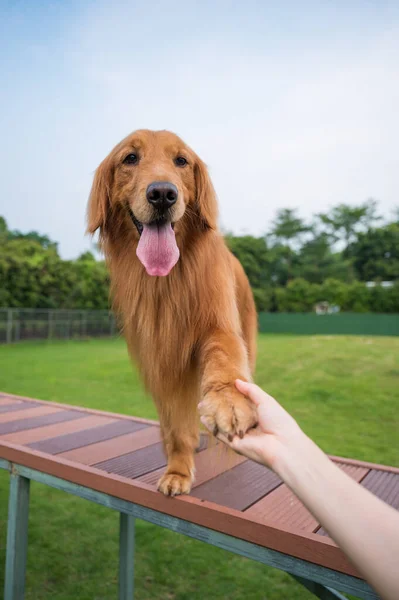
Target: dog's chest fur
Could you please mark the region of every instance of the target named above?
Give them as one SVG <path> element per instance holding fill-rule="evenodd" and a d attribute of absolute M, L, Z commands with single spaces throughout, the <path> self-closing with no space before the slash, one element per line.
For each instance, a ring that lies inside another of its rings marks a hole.
<path fill-rule="evenodd" d="M 122 317 L 125 337 L 127 341 L 130 353 L 139 366 L 140 371 L 148 388 L 153 392 L 158 391 L 164 381 L 183 381 L 186 373 L 191 371 L 196 364 L 197 349 L 202 339 L 210 329 L 230 327 L 238 318 L 234 286 L 223 275 L 226 271 L 223 260 L 226 250 L 224 244 L 215 243 L 213 250 L 204 260 L 203 252 L 199 261 L 194 248 L 182 255 L 179 261 L 167 277 L 150 277 L 136 258 L 132 260 L 132 253 L 124 260 L 110 263 L 112 297 L 116 310 Z M 215 253 L 219 255 L 219 261 L 214 261 Z"/>

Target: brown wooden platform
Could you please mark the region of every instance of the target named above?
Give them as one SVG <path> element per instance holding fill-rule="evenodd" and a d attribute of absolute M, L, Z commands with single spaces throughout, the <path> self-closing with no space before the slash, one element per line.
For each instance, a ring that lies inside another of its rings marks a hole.
<path fill-rule="evenodd" d="M 28 467 L 161 512 L 340 572 L 359 577 L 358 573 L 335 544 L 301 503 L 273 472 L 240 456 L 226 452 L 219 444 L 207 444 L 207 436 L 203 435 L 196 457 L 197 478 L 190 497 L 167 498 L 156 491 L 156 483 L 166 464 L 157 422 L 136 418 L 0 393 L 0 458 Z M 399 469 L 336 457 L 332 457 L 339 467 L 363 486 L 399 511 Z"/>

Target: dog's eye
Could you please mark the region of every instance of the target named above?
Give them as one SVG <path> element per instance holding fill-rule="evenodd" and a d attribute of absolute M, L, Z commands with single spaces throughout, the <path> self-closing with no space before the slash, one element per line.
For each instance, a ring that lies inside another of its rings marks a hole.
<path fill-rule="evenodd" d="M 138 158 L 137 154 L 133 153 L 131 153 L 127 155 L 124 160 L 124 164 L 135 164 L 138 162 Z"/>
<path fill-rule="evenodd" d="M 175 161 L 176 166 L 183 167 L 187 165 L 187 160 L 182 156 L 178 156 L 177 158 L 176 156 L 174 163 Z"/>

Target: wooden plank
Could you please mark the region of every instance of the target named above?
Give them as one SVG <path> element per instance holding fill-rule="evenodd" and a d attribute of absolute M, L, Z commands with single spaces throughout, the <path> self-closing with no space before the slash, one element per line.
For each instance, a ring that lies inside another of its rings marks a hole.
<path fill-rule="evenodd" d="M 373 470 L 368 474 L 360 484 L 379 498 L 397 510 L 399 510 L 399 476 L 395 473 L 389 473 Z"/>
<path fill-rule="evenodd" d="M 349 476 L 358 483 L 362 481 L 369 471 L 369 468 L 365 466 L 360 466 L 344 463 L 338 463 L 337 466 Z"/>
<path fill-rule="evenodd" d="M 116 511 L 170 530 L 250 559 L 280 569 L 294 576 L 305 577 L 310 580 L 348 593 L 352 593 L 363 600 L 379 600 L 371 588 L 364 580 L 315 564 L 248 542 L 160 512 L 77 484 L 26 467 L 16 466 L 15 470 L 22 476 L 59 490 L 85 499 Z"/>
<path fill-rule="evenodd" d="M 0 424 L 18 420 L 19 419 L 27 419 L 33 417 L 39 417 L 39 416 L 52 414 L 57 412 L 61 412 L 61 408 L 51 406 L 43 405 L 39 405 L 28 409 L 21 414 L 7 413 L 0 414 Z"/>
<path fill-rule="evenodd" d="M 0 394 L 0 405 L 7 404 L 8 404 L 11 402 L 22 402 L 22 400 L 12 396 L 9 396 L 5 394 Z"/>
<path fill-rule="evenodd" d="M 319 529 L 320 525 L 319 523 L 290 489 L 284 483 L 248 509 L 245 513 L 268 523 L 273 523 L 277 526 L 284 526 L 296 531 L 313 532 Z M 338 466 L 356 481 L 360 481 L 368 472 L 368 468 L 364 468 L 352 465 L 338 464 Z"/>
<path fill-rule="evenodd" d="M 76 432 L 103 424 L 115 422 L 115 419 L 108 417 L 103 417 L 95 415 L 91 416 L 82 415 L 82 418 L 75 420 L 58 423 L 20 432 L 1 435 L 1 440 L 17 443 L 21 445 L 27 444 L 65 434 Z"/>
<path fill-rule="evenodd" d="M 247 515 L 269 523 L 273 523 L 276 526 L 284 525 L 295 530 L 306 532 L 313 532 L 319 526 L 318 522 L 297 497 L 293 493 L 287 485 L 283 484 L 272 491 L 249 508 L 246 512 Z"/>
<path fill-rule="evenodd" d="M 23 476 L 43 484 L 98 504 L 111 509 L 154 524 L 233 553 L 282 570 L 296 577 L 304 577 L 310 580 L 335 589 L 354 594 L 363 600 L 378 600 L 377 596 L 364 580 L 315 564 L 239 539 L 173 516 L 112 496 L 97 491 L 26 467 L 15 466 L 15 470 Z"/>
<path fill-rule="evenodd" d="M 120 455 L 116 455 L 108 460 L 103 460 L 96 463 L 92 463 L 95 467 L 108 472 L 117 474 L 132 479 L 140 477 L 153 471 L 162 472 L 167 463 L 167 460 L 164 452 L 162 443 L 155 443 L 150 445 L 146 444 L 146 447 Z M 198 452 L 208 444 L 208 436 L 204 435 L 200 437 L 200 442 Z"/>
<path fill-rule="evenodd" d="M 167 462 L 164 452 L 162 443 L 157 443 L 138 450 L 93 465 L 98 469 L 130 479 L 134 479 L 148 472 L 165 466 Z"/>
<path fill-rule="evenodd" d="M 217 477 L 226 471 L 231 469 L 240 464 L 245 462 L 246 458 L 230 451 L 226 451 L 226 447 L 220 444 L 212 446 L 206 450 L 195 455 L 195 460 L 196 474 L 194 487 L 197 487 L 208 481 Z"/>
<path fill-rule="evenodd" d="M 5 413 L 9 413 L 13 412 L 13 413 L 31 408 L 34 406 L 40 406 L 39 403 L 27 402 L 19 402 L 11 401 L 11 402 L 0 404 L 0 414 Z"/>
<path fill-rule="evenodd" d="M 323 536 L 293 532 L 283 527 L 278 528 L 247 517 L 245 513 L 190 496 L 172 498 L 163 496 L 145 483 L 136 480 L 132 481 L 118 475 L 108 474 L 93 467 L 80 464 L 0 440 L 0 457 L 13 463 L 27 467 L 89 489 L 103 493 L 141 506 L 180 519 L 235 537 L 242 543 L 248 542 L 290 555 L 292 561 L 297 558 L 360 578 L 359 574 L 332 540 Z"/>
<path fill-rule="evenodd" d="M 161 441 L 161 435 L 160 428 L 153 426 L 109 440 L 93 444 L 89 446 L 69 451 L 59 454 L 64 458 L 85 464 L 91 465 L 117 457 Z"/>
<path fill-rule="evenodd" d="M 121 435 L 149 427 L 145 424 L 132 421 L 115 420 L 114 422 L 107 424 L 98 426 L 80 431 L 81 432 L 67 434 L 28 444 L 29 448 L 52 454 L 57 454 L 106 440 L 114 438 Z M 82 418 L 82 413 L 79 417 Z"/>
<path fill-rule="evenodd" d="M 215 444 L 202 452 L 195 454 L 195 463 L 196 473 L 193 488 L 199 486 L 207 481 L 216 477 L 231 468 L 245 461 L 245 457 L 239 455 L 231 452 L 227 452 L 225 446 Z M 151 485 L 156 486 L 159 479 L 164 471 L 164 467 L 143 475 L 137 479 Z"/>
<path fill-rule="evenodd" d="M 0 406 L 2 406 L 12 403 L 18 404 L 16 403 L 21 403 L 24 401 L 11 398 L 5 397 L 0 397 Z M 26 403 L 25 401 L 24 403 Z"/>
<path fill-rule="evenodd" d="M 64 422 L 82 418 L 82 414 L 76 411 L 64 411 L 57 409 L 53 409 L 50 413 L 46 412 L 42 415 L 18 420 L 5 423 L 0 423 L 0 435 L 4 434 L 17 432 L 44 426 L 44 425 Z M 40 410 L 39 408 L 34 410 Z"/>
<path fill-rule="evenodd" d="M 15 473 L 11 473 L 9 499 L 6 553 L 5 586 L 4 589 L 4 600 L 24 600 L 25 578 L 26 565 L 28 542 L 28 521 L 30 480 Z"/>
<path fill-rule="evenodd" d="M 24 401 L 36 402 L 48 405 L 53 407 L 70 410 L 71 409 L 84 413 L 95 414 L 110 417 L 117 419 L 128 420 L 151 425 L 159 426 L 159 422 L 152 419 L 147 419 L 140 417 L 132 416 L 119 413 L 114 413 L 91 408 L 86 408 L 78 405 L 61 403 L 47 400 L 43 400 L 11 394 L 6 394 L 7 399 L 8 398 Z"/>
<path fill-rule="evenodd" d="M 364 468 L 373 469 L 381 471 L 386 471 L 394 473 L 399 474 L 399 468 L 391 466 L 373 463 L 365 461 L 362 461 L 355 459 L 338 457 L 333 455 L 329 455 L 329 457 L 333 462 L 362 467 Z"/>
<path fill-rule="evenodd" d="M 0 392 L 0 398 L 9 400 L 35 402 L 65 409 L 71 409 L 87 413 L 113 417 L 117 419 L 124 419 L 131 420 L 156 426 L 159 426 L 159 422 L 152 419 L 146 419 L 139 417 L 99 410 L 97 409 L 87 408 L 77 405 L 73 405 L 51 401 L 44 400 L 22 396 L 5 392 Z M 399 467 L 395 467 L 358 460 L 350 458 L 345 458 L 332 455 L 328 456 L 335 462 L 337 462 L 376 469 L 390 472 L 399 473 Z"/>
<path fill-rule="evenodd" d="M 198 446 L 195 450 L 195 452 L 201 452 L 208 448 L 208 446 L 212 445 L 212 440 L 210 439 L 210 435 L 206 434 L 201 434 L 200 437 Z"/>
<path fill-rule="evenodd" d="M 204 499 L 218 504 L 224 506 L 238 510 L 244 510 L 252 504 L 256 502 L 262 497 L 278 486 L 281 482 L 280 478 L 273 472 L 265 467 L 254 462 L 246 460 L 242 463 L 223 473 L 217 477 L 194 488 L 192 495 L 197 498 Z"/>

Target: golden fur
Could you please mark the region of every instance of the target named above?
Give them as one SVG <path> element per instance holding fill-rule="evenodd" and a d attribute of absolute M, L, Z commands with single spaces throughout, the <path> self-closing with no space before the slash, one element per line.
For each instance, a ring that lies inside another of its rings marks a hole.
<path fill-rule="evenodd" d="M 219 430 L 227 435 L 242 435 L 255 424 L 255 413 L 249 401 L 234 388 L 235 378 L 249 380 L 255 363 L 257 318 L 252 293 L 241 265 L 229 251 L 217 227 L 217 204 L 214 190 L 204 163 L 175 135 L 166 131 L 141 130 L 130 135 L 114 148 L 97 169 L 88 205 L 88 232 L 93 233 L 100 228 L 100 238 L 110 272 L 113 304 L 121 319 L 130 355 L 138 365 L 145 384 L 154 399 L 158 411 L 168 463 L 166 471 L 158 485 L 163 493 L 173 495 L 190 491 L 194 476 L 193 454 L 198 444 L 199 434 L 197 405 L 201 400 L 201 413 L 214 431 Z M 172 210 L 177 245 L 180 251 L 180 258 L 167 277 L 150 277 L 136 256 L 139 234 L 129 215 L 129 208 L 139 220 L 146 223 L 151 220 L 151 208 L 144 192 L 152 181 L 172 182 L 178 188 L 178 200 Z M 132 150 L 141 155 L 137 165 L 127 165 L 122 161 Z M 176 166 L 173 160 L 180 154 L 188 160 L 184 168 Z"/>

